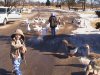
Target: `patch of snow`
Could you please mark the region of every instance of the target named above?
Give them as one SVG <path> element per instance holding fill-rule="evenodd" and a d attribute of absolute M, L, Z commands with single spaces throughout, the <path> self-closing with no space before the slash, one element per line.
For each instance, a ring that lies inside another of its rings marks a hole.
<path fill-rule="evenodd" d="M 95 15 L 87 14 L 89 15 L 85 14 L 79 14 L 81 18 L 79 19 L 75 19 L 74 24 L 75 24 L 80 28 L 75 29 L 77 30 L 71 31 L 75 34 L 100 34 L 100 31 L 99 30 L 94 28 L 93 26 L 92 28 L 91 21 L 95 20 L 95 16 L 97 19 L 97 16 Z M 80 21 L 80 23 L 79 24 L 76 22 Z"/>

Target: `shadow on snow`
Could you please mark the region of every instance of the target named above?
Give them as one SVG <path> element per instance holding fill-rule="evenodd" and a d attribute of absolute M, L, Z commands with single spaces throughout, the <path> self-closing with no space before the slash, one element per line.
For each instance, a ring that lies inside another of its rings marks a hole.
<path fill-rule="evenodd" d="M 100 43 L 100 39 L 99 41 L 100 37 L 100 35 L 96 34 L 82 34 L 70 35 L 60 34 L 62 35 L 57 35 L 54 37 L 50 36 L 52 35 L 44 36 L 43 39 L 38 39 L 37 36 L 34 36 L 30 38 L 26 37 L 28 38 L 27 41 L 28 42 L 27 45 L 28 46 L 32 48 L 34 48 L 34 50 L 39 50 L 41 52 L 45 52 L 60 53 L 65 53 L 66 55 L 66 47 L 63 45 L 62 40 L 65 39 L 67 40 L 76 46 L 79 46 L 77 47 L 84 45 L 85 44 L 89 44 L 90 45 L 92 50 L 95 52 L 100 53 L 99 48 L 100 50 L 100 45 L 99 47 Z M 55 56 L 62 57 L 62 55 L 54 54 L 53 55 Z"/>

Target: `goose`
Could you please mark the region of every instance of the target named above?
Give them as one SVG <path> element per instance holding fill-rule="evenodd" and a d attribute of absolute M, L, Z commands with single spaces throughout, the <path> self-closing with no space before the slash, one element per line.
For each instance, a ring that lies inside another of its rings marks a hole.
<path fill-rule="evenodd" d="M 60 29 L 58 25 L 56 28 L 57 31 Z"/>
<path fill-rule="evenodd" d="M 28 23 L 27 27 L 27 31 L 31 31 L 31 29 Z"/>
<path fill-rule="evenodd" d="M 30 23 L 28 18 L 25 20 L 27 25 L 28 24 Z"/>
<path fill-rule="evenodd" d="M 43 30 L 41 31 L 43 36 L 45 36 L 47 34 L 47 30 L 49 30 L 45 27 L 41 29 Z"/>
<path fill-rule="evenodd" d="M 59 28 L 62 29 L 65 27 L 63 25 L 59 25 Z"/>
<path fill-rule="evenodd" d="M 31 19 L 33 20 L 30 22 L 35 23 L 35 19 Z"/>
<path fill-rule="evenodd" d="M 38 23 L 40 21 L 38 20 L 40 19 L 36 18 L 35 17 L 34 22 Z"/>
<path fill-rule="evenodd" d="M 40 26 L 36 25 L 34 29 L 33 27 L 34 31 L 41 31 L 42 30 L 42 26 Z"/>
<path fill-rule="evenodd" d="M 44 23 L 46 22 L 46 20 L 42 19 L 41 18 L 41 22 Z"/>
<path fill-rule="evenodd" d="M 50 28 L 50 23 L 46 25 L 46 28 Z"/>

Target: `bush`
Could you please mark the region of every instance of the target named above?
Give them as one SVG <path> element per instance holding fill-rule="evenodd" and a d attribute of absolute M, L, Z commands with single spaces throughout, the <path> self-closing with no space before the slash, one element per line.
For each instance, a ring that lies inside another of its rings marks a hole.
<path fill-rule="evenodd" d="M 100 10 L 96 10 L 98 11 L 95 11 L 96 15 L 98 15 L 99 18 L 100 16 Z"/>
<path fill-rule="evenodd" d="M 61 7 L 60 3 L 59 6 L 57 3 L 56 7 Z"/>
<path fill-rule="evenodd" d="M 50 2 L 51 1 L 47 0 L 46 5 L 46 6 L 50 6 Z"/>
<path fill-rule="evenodd" d="M 99 29 L 100 27 L 100 22 L 97 22 L 96 25 L 96 29 Z"/>

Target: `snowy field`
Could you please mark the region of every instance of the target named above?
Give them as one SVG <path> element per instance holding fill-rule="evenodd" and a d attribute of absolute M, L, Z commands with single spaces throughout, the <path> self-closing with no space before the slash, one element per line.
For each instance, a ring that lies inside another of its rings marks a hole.
<path fill-rule="evenodd" d="M 89 44 L 94 52 L 99 53 L 100 53 L 100 45 L 99 47 L 100 43 L 100 39 L 99 41 L 100 37 L 100 30 L 98 29 L 94 29 L 96 28 L 92 27 L 91 22 L 98 18 L 98 16 L 94 14 L 82 14 L 78 13 L 80 17 L 81 18 L 77 20 L 79 21 L 80 19 L 80 23 L 75 25 L 78 25 L 78 28 L 76 30 L 72 31 L 74 33 L 70 35 L 72 35 L 72 37 L 70 37 L 70 40 L 78 46 L 86 44 Z"/>

